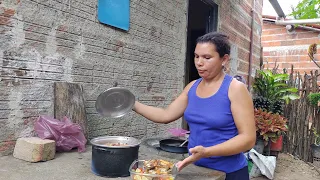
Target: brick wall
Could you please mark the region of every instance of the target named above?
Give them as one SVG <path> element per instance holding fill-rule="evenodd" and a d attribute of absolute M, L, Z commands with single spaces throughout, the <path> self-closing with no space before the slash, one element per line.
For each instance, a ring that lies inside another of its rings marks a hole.
<path fill-rule="evenodd" d="M 291 65 L 294 65 L 294 70 L 303 74 L 306 72 L 308 74 L 313 70 L 319 69 L 310 59 L 308 55 L 308 49 L 311 44 L 320 42 L 319 38 L 320 32 L 313 31 L 299 28 L 296 29 L 292 32 L 287 31 L 285 26 L 281 25 L 276 25 L 272 22 L 267 22 L 267 21 L 263 23 L 262 39 L 263 53 L 265 68 L 273 68 L 276 62 L 278 64 L 280 69 L 285 68 L 291 68 Z M 316 59 L 320 59 L 319 54 L 315 55 Z M 319 81 L 320 84 L 320 78 Z"/>
<path fill-rule="evenodd" d="M 228 70 L 231 75 L 235 75 L 236 74 L 244 76 L 247 80 L 248 76 L 249 66 L 250 44 L 251 24 L 251 11 L 253 3 L 253 0 L 241 0 L 233 1 L 221 1 L 223 2 L 219 10 L 220 14 L 219 19 L 219 27 L 220 31 L 226 32 L 230 37 L 232 43 L 231 52 L 231 60 L 229 64 Z M 254 35 L 253 44 L 253 52 L 252 69 L 251 78 L 255 75 L 256 70 L 259 69 L 260 60 L 261 54 L 261 43 L 262 21 L 262 15 L 263 0 L 256 0 L 254 9 L 255 15 L 254 27 L 253 31 Z"/>
<path fill-rule="evenodd" d="M 53 81 L 65 81 L 78 83 L 83 86 L 90 138 L 103 135 L 127 135 L 139 138 L 159 134 L 165 134 L 168 127 L 180 127 L 180 121 L 166 125 L 152 123 L 138 115 L 131 113 L 119 119 L 102 118 L 96 112 L 94 106 L 97 96 L 116 82 L 119 86 L 128 88 L 144 103 L 157 106 L 167 106 L 180 93 L 184 86 L 187 2 L 183 0 L 131 0 L 130 9 L 130 30 L 126 32 L 101 24 L 97 20 L 96 9 L 96 0 L 73 0 L 69 1 L 55 0 L 44 1 L 36 0 L 1 0 L 0 5 L 0 112 L 0 155 L 5 155 L 11 153 L 17 137 L 33 136 L 33 123 L 39 115 L 44 114 L 53 116 Z M 219 6 L 219 30 L 229 34 L 233 43 L 231 67 L 232 72 L 237 74 L 248 75 L 249 48 L 251 24 L 250 15 L 252 0 L 244 1 L 221 1 L 215 1 Z M 259 0 L 256 5 L 257 17 L 255 23 L 254 69 L 258 67 L 260 55 L 260 42 L 261 22 L 262 0 Z"/>

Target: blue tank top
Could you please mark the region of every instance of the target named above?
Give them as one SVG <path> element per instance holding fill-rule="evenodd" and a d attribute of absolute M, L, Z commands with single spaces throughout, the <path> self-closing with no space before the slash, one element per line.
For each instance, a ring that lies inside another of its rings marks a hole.
<path fill-rule="evenodd" d="M 188 149 L 192 148 L 199 145 L 206 147 L 213 146 L 224 142 L 238 135 L 238 131 L 233 118 L 231 110 L 231 103 L 228 96 L 228 90 L 233 77 L 226 74 L 220 87 L 215 94 L 207 98 L 201 98 L 196 95 L 196 90 L 202 78 L 199 79 L 193 84 L 188 93 L 188 104 L 184 114 L 184 118 L 188 123 L 190 130 Z M 207 158 L 203 158 L 193 164 L 229 173 L 239 170 L 247 166 L 247 161 L 243 153 L 242 153 L 230 156 L 216 156 Z"/>

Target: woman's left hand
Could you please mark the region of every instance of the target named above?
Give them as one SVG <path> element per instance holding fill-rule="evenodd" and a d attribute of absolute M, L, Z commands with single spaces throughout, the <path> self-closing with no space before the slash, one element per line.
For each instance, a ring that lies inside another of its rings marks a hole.
<path fill-rule="evenodd" d="M 178 162 L 177 165 L 178 171 L 181 171 L 183 168 L 192 163 L 199 160 L 200 159 L 206 156 L 206 153 L 207 149 L 205 147 L 201 146 L 197 146 L 193 148 L 189 148 L 191 149 L 189 150 L 191 154 L 190 156 L 186 158 L 182 161 Z"/>

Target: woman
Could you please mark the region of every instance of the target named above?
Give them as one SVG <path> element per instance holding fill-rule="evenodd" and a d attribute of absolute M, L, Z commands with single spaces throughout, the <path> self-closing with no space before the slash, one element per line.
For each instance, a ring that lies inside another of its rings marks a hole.
<path fill-rule="evenodd" d="M 230 47 L 227 36 L 216 32 L 212 32 L 198 38 L 194 54 L 194 59 L 195 65 L 201 78 L 198 79 L 188 84 L 178 98 L 176 99 L 165 109 L 149 106 L 136 102 L 134 106 L 134 111 L 152 121 L 158 123 L 170 123 L 184 116 L 190 128 L 190 132 L 188 145 L 190 156 L 178 163 L 178 171 L 191 163 L 196 165 L 226 172 L 226 180 L 244 180 L 249 179 L 246 157 L 242 153 L 254 147 L 256 134 L 255 132 L 254 111 L 252 99 L 248 91 L 243 83 L 224 73 L 224 67 L 229 59 Z"/>

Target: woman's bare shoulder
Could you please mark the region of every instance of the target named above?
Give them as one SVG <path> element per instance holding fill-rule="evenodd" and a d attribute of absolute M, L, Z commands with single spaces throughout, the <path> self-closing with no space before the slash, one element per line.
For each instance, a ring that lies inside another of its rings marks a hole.
<path fill-rule="evenodd" d="M 229 98 L 232 99 L 233 97 L 242 96 L 243 98 L 243 95 L 247 95 L 249 92 L 245 84 L 235 79 L 233 79 L 230 84 L 229 93 Z"/>
<path fill-rule="evenodd" d="M 189 83 L 188 82 L 187 86 L 184 88 L 183 93 L 189 94 L 188 93 L 190 89 L 197 80 L 194 80 Z"/>

